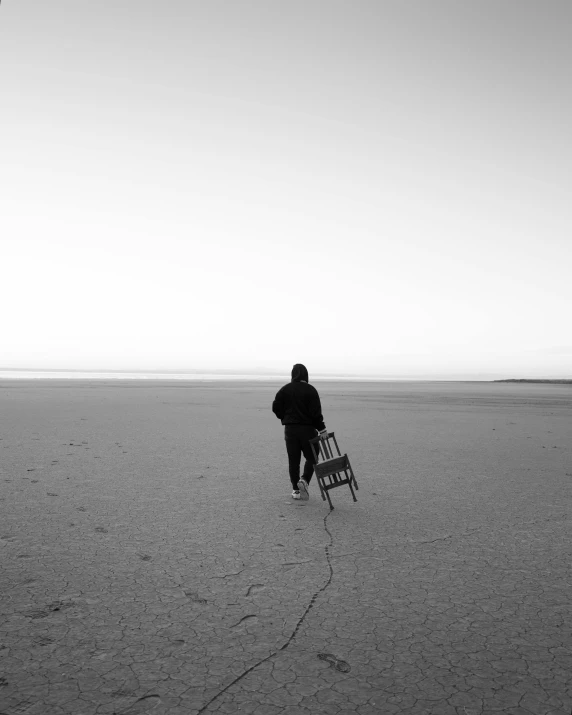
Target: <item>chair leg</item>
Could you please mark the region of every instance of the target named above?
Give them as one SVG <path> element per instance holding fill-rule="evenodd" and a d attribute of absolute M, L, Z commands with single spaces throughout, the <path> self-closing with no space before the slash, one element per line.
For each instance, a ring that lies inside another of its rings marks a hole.
<path fill-rule="evenodd" d="M 357 502 L 357 499 L 353 489 L 351 481 L 348 482 L 348 483 L 353 499 L 354 502 Z"/>
<path fill-rule="evenodd" d="M 325 491 L 322 484 L 320 479 L 318 477 L 317 480 L 320 490 L 321 496 L 324 501 L 326 500 Z"/>
<path fill-rule="evenodd" d="M 325 490 L 326 492 L 327 500 L 329 504 L 330 510 L 330 511 L 335 509 L 331 501 L 329 493 L 329 490 Z"/>
<path fill-rule="evenodd" d="M 351 477 L 350 481 L 353 482 L 353 485 L 357 491 L 359 488 L 352 469 L 348 461 L 349 469 L 350 477 Z"/>
<path fill-rule="evenodd" d="M 356 480 L 352 472 L 351 476 L 350 483 L 352 483 L 355 490 L 358 490 L 359 488 Z"/>

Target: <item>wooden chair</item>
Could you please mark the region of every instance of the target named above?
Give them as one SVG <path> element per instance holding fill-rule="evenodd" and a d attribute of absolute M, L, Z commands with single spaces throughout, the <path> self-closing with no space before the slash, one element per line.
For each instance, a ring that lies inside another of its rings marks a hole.
<path fill-rule="evenodd" d="M 334 432 L 328 432 L 327 436 L 311 439 L 310 443 L 316 462 L 314 469 L 323 500 L 327 500 L 332 511 L 334 509 L 329 494 L 330 490 L 346 484 L 349 486 L 354 502 L 358 501 L 353 490 L 358 490 L 358 485 L 348 458 L 347 454 L 342 455 L 336 440 Z M 332 440 L 337 452 L 337 457 L 334 453 L 330 440 Z"/>

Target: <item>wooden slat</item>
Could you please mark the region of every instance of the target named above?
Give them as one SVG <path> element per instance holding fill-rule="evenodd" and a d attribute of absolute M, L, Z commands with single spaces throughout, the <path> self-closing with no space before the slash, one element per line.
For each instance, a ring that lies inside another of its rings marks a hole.
<path fill-rule="evenodd" d="M 335 474 L 348 468 L 347 456 L 345 454 L 344 456 L 333 458 L 315 465 L 315 473 L 318 478 L 322 478 L 329 475 Z"/>
<path fill-rule="evenodd" d="M 349 485 L 350 484 L 350 480 L 345 478 L 344 479 L 328 484 L 322 482 L 323 488 L 326 491 L 348 484 Z"/>
<path fill-rule="evenodd" d="M 335 435 L 332 431 L 331 435 L 337 451 L 337 455 L 340 456 L 341 456 L 341 452 L 338 445 L 337 441 L 335 437 Z M 333 455 L 333 449 L 332 451 L 332 457 Z"/>
<path fill-rule="evenodd" d="M 310 440 L 309 441 L 313 449 L 316 448 L 316 452 L 319 452 L 319 457 L 318 461 L 326 461 L 334 458 L 334 451 L 330 443 L 330 439 L 336 442 L 334 432 L 327 432 L 327 438 L 325 438 L 318 436 Z M 338 455 L 341 456 L 337 442 L 336 447 L 338 451 Z"/>

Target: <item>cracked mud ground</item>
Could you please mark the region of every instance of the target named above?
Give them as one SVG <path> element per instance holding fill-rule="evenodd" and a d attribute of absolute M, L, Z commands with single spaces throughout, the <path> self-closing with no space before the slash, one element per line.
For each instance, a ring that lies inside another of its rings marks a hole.
<path fill-rule="evenodd" d="M 572 635 L 570 550 L 572 490 L 572 394 L 567 387 L 471 384 L 367 385 L 318 383 L 328 424 L 350 456 L 360 487 L 355 505 L 346 487 L 331 492 L 335 508 L 330 514 L 313 484 L 309 503 L 290 501 L 282 429 L 268 409 L 277 384 L 139 385 L 0 384 L 0 548 L 2 591 L 0 638 L 0 712 L 4 715 L 180 714 L 217 713 L 372 715 L 390 713 L 570 715 L 572 708 Z"/>

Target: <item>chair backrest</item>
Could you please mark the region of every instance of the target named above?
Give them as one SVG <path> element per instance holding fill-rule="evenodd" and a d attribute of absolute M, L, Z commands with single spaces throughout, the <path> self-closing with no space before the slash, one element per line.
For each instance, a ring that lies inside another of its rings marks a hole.
<path fill-rule="evenodd" d="M 337 456 L 340 457 L 341 453 L 334 432 L 328 432 L 326 437 L 317 437 L 311 440 L 310 443 L 312 449 L 317 463 L 333 459 Z M 338 455 L 335 454 L 330 439 L 332 441 Z"/>

